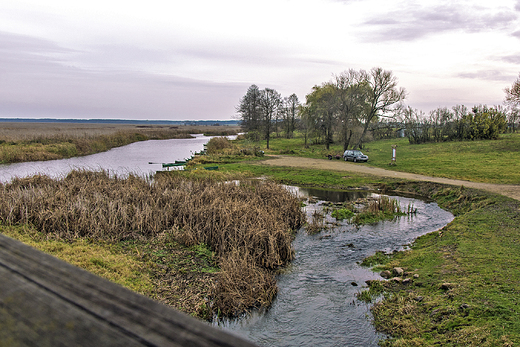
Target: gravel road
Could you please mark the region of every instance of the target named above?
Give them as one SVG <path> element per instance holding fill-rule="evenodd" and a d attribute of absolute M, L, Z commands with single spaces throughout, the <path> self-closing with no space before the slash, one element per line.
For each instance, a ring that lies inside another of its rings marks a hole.
<path fill-rule="evenodd" d="M 317 169 L 351 172 L 373 175 L 383 177 L 387 177 L 400 178 L 415 181 L 426 181 L 439 183 L 458 186 L 464 185 L 465 187 L 478 189 L 500 194 L 520 201 L 520 185 L 507 185 L 482 183 L 436 177 L 432 177 L 416 174 L 387 170 L 370 166 L 366 163 L 356 163 L 346 162 L 341 160 L 313 159 L 311 158 L 284 156 L 271 156 L 266 160 L 261 163 L 265 165 L 290 167 L 313 168 Z"/>

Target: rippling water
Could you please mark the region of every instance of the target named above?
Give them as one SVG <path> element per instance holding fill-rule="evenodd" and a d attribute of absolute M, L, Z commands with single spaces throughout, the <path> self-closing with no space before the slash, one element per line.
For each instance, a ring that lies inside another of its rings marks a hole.
<path fill-rule="evenodd" d="M 254 313 L 248 318 L 215 323 L 228 330 L 242 336 L 263 346 L 375 346 L 384 335 L 377 333 L 371 323 L 370 306 L 357 300 L 355 294 L 362 290 L 366 280 L 373 279 L 381 279 L 378 275 L 356 263 L 379 250 L 388 251 L 399 250 L 419 236 L 442 228 L 453 219 L 452 214 L 441 209 L 434 203 L 402 197 L 393 197 L 400 201 L 402 207 L 406 207 L 412 202 L 418 213 L 412 217 L 403 217 L 391 222 L 383 222 L 358 228 L 343 222 L 340 225 L 315 235 L 307 235 L 304 229 L 299 232 L 293 244 L 297 255 L 291 266 L 278 277 L 279 293 L 271 308 L 264 314 Z M 293 188 L 296 193 L 306 195 L 323 195 L 337 201 L 349 195 L 336 192 L 332 195 L 319 190 L 311 191 Z M 306 206 L 306 211 L 309 217 L 314 210 L 323 208 L 323 200 Z M 355 198 L 370 193 L 357 191 L 349 194 Z"/>

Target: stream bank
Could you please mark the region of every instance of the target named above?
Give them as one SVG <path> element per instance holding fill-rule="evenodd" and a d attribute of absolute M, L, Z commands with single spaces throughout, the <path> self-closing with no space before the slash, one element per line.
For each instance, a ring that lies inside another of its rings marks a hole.
<path fill-rule="evenodd" d="M 238 320 L 223 320 L 213 323 L 264 346 L 377 346 L 379 340 L 386 336 L 377 332 L 372 324 L 370 306 L 357 299 L 357 295 L 367 287 L 364 281 L 382 279 L 378 274 L 365 267 L 358 265 L 362 260 L 380 250 L 390 253 L 403 249 L 418 236 L 440 229 L 450 222 L 453 218 L 452 214 L 441 209 L 433 202 L 398 196 L 391 196 L 403 206 L 412 204 L 418 209 L 414 216 L 404 216 L 396 219 L 358 227 L 345 221 L 338 221 L 331 217 L 329 210 L 326 219 L 328 223 L 327 229 L 314 235 L 309 235 L 303 227 L 293 242 L 295 253 L 295 259 L 277 278 L 279 292 L 271 307 L 266 312 L 255 312 Z M 378 195 L 367 191 L 330 191 L 326 190 L 289 187 L 293 193 L 305 199 L 305 210 L 308 220 L 316 210 L 323 211 L 329 209 L 329 203 L 339 203 Z"/>

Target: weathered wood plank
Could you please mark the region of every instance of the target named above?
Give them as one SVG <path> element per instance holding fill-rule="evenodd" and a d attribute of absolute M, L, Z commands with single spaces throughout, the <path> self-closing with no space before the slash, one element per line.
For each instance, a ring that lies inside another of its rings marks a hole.
<path fill-rule="evenodd" d="M 0 234 L 0 345 L 47 346 L 183 346 L 255 346 L 253 344 L 129 290 L 85 271 Z"/>

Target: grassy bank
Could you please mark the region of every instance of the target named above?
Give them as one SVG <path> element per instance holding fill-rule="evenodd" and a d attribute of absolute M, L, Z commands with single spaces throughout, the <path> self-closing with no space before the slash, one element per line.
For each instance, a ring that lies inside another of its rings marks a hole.
<path fill-rule="evenodd" d="M 2 123 L 0 134 L 0 164 L 20 162 L 60 159 L 87 155 L 106 151 L 112 148 L 126 145 L 135 142 L 154 139 L 190 138 L 192 133 L 204 133 L 208 135 L 222 135 L 235 134 L 239 131 L 239 127 L 219 127 L 215 126 L 205 127 L 175 126 L 144 126 L 101 124 L 94 124 L 42 123 L 37 125 L 24 123 Z"/>
<path fill-rule="evenodd" d="M 520 204 L 514 200 L 469 189 L 434 187 L 430 185 L 422 192 L 435 198 L 441 205 L 457 214 L 455 220 L 440 231 L 423 236 L 415 241 L 411 250 L 387 256 L 378 255 L 367 260 L 367 264 L 380 264 L 374 269 L 391 271 L 398 266 L 411 281 L 405 285 L 401 280 L 384 282 L 384 299 L 373 308 L 375 326 L 380 330 L 390 334 L 392 338 L 384 342 L 384 346 L 427 346 L 431 345 L 454 346 L 513 346 L 520 343 L 520 275 L 517 268 L 520 261 Z M 371 282 L 371 289 L 377 297 L 382 291 L 381 283 Z M 413 189 L 410 184 L 401 187 L 405 191 Z"/>
<path fill-rule="evenodd" d="M 134 176 L 124 179 L 112 178 L 105 172 L 72 171 L 67 177 L 57 180 L 42 176 L 14 180 L 10 183 L 0 186 L 0 218 L 3 232 L 71 261 L 83 246 L 99 249 L 106 257 L 89 253 L 77 264 L 113 280 L 117 278 L 117 266 L 110 264 L 112 257 L 121 256 L 122 262 L 136 263 L 136 271 L 145 274 L 137 278 L 121 273 L 123 284 L 135 281 L 138 290 L 180 309 L 203 318 L 211 318 L 214 314 L 233 315 L 252 307 L 267 307 L 277 292 L 274 271 L 292 259 L 292 231 L 304 221 L 299 201 L 278 185 L 259 181 L 243 182 L 239 185 L 223 182 L 233 177 L 216 173 L 209 177 L 191 177 L 190 173 L 173 172 L 160 175 L 152 182 Z"/>

